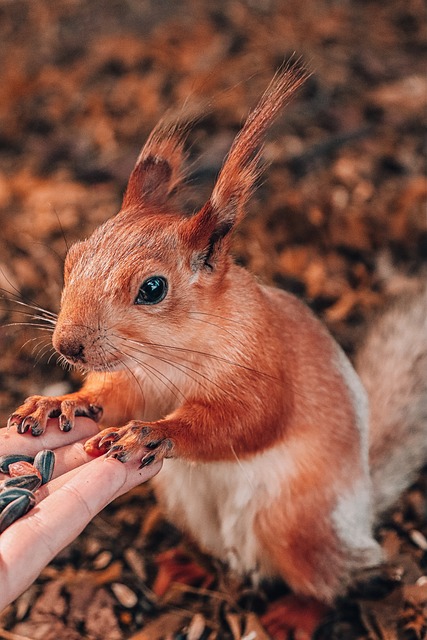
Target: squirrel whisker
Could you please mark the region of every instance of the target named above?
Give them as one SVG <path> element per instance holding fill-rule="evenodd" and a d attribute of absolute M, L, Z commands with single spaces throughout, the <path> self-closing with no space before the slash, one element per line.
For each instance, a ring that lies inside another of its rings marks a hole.
<path fill-rule="evenodd" d="M 52 357 L 55 353 L 55 351 L 52 346 L 50 342 L 43 347 L 41 344 L 39 350 L 35 357 L 35 359 L 36 363 L 40 362 L 46 355 L 50 351 L 52 352 L 50 357 Z"/>
<path fill-rule="evenodd" d="M 53 319 L 57 320 L 57 314 L 47 310 L 39 306 L 34 303 L 29 298 L 27 303 L 17 297 L 22 295 L 20 293 L 17 289 L 18 294 L 14 294 L 6 289 L 0 287 L 0 291 L 4 293 L 0 296 L 4 299 L 10 302 L 32 309 L 45 315 Z"/>
<path fill-rule="evenodd" d="M 182 369 L 186 369 L 189 371 L 202 378 L 210 384 L 215 386 L 225 393 L 225 390 L 213 380 L 196 369 L 182 363 L 183 362 L 178 363 L 174 362 L 169 358 L 166 357 L 167 353 L 164 357 L 155 354 L 151 354 L 145 351 L 139 350 L 134 347 L 134 350 L 142 355 L 145 355 L 156 359 L 167 364 L 181 372 L 200 386 L 205 389 L 209 391 L 209 387 L 205 385 L 199 380 Z M 146 346 L 152 346 L 149 342 Z M 167 349 L 166 345 L 163 349 Z"/>
<path fill-rule="evenodd" d="M 237 320 L 231 318 L 227 316 L 224 316 L 207 312 L 195 311 L 191 311 L 190 310 L 189 315 L 203 315 L 227 321 L 228 322 L 233 323 L 240 327 L 242 326 L 242 323 Z"/>
<path fill-rule="evenodd" d="M 32 319 L 36 319 L 49 323 L 53 325 L 55 324 L 55 321 L 52 319 L 32 313 L 19 309 L 13 309 L 13 310 L 7 307 L 0 307 L 0 310 L 11 313 L 15 314 L 19 314 L 22 316 L 28 317 Z"/>
<path fill-rule="evenodd" d="M 155 377 L 157 379 L 170 390 L 177 399 L 179 398 L 173 390 L 174 388 L 182 398 L 186 399 L 185 395 L 173 381 L 165 374 L 152 365 L 123 350 L 123 354 L 127 356 L 131 360 L 137 364 L 144 368 L 148 376 L 150 371 Z M 138 353 L 155 359 L 160 360 L 160 358 L 156 356 L 143 351 L 133 349 Z M 166 360 L 162 361 L 172 366 L 172 363 Z M 166 380 L 172 386 L 170 386 L 164 381 Z M 196 384 L 198 382 L 195 380 Z"/>
<path fill-rule="evenodd" d="M 214 327 L 218 329 L 224 333 L 226 333 L 232 337 L 234 342 L 239 344 L 243 347 L 242 354 L 244 354 L 244 350 L 245 346 L 244 342 L 237 337 L 236 332 L 221 326 L 217 323 L 213 322 L 200 318 L 191 318 L 191 321 L 195 321 Z"/>
<path fill-rule="evenodd" d="M 52 349 L 51 342 L 47 337 L 43 337 L 37 336 L 38 337 L 31 338 L 24 342 L 20 347 L 21 352 L 29 343 L 37 341 L 37 342 L 33 347 L 31 352 L 35 357 L 37 362 L 38 357 L 40 350 L 46 346 L 47 343 Z M 37 348 L 39 351 L 36 353 Z"/>
<path fill-rule="evenodd" d="M 106 356 L 105 359 L 107 362 L 107 357 L 108 355 L 116 357 L 123 368 L 125 372 L 128 379 L 131 380 L 133 379 L 140 392 L 140 394 L 145 403 L 145 396 L 144 391 L 142 387 L 141 382 L 132 370 L 123 359 L 120 358 L 116 348 L 107 340 L 106 343 L 106 348 L 102 347 L 101 348 L 102 353 Z M 130 399 L 128 395 L 126 406 L 126 412 L 132 404 Z M 104 387 L 105 383 L 106 375 L 104 375 Z M 132 403 L 135 404 L 135 396 Z M 132 387 L 133 391 L 134 389 L 133 385 Z"/>
<path fill-rule="evenodd" d="M 145 404 L 145 396 L 143 388 L 141 382 L 129 366 L 124 361 L 120 361 L 123 366 L 127 375 L 128 379 L 133 379 L 136 383 Z M 131 406 L 131 402 L 130 398 L 128 398 L 125 410 L 127 411 L 130 406 Z"/>
<path fill-rule="evenodd" d="M 21 327 L 25 326 L 32 327 L 39 330 L 45 331 L 51 333 L 53 333 L 53 327 L 46 326 L 41 324 L 28 322 L 10 322 L 12 323 L 1 324 L 0 328 Z"/>
<path fill-rule="evenodd" d="M 172 350 L 209 358 L 213 360 L 237 367 L 270 379 L 277 382 L 281 382 L 278 378 L 267 373 L 243 364 L 218 355 L 198 350 L 158 343 L 150 342 L 140 342 L 126 337 L 126 338 L 121 337 L 121 339 L 134 344 L 150 347 L 162 349 Z"/>

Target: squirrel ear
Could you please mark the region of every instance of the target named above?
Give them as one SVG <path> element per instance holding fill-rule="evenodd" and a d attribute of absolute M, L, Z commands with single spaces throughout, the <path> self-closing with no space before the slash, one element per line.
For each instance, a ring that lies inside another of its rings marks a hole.
<path fill-rule="evenodd" d="M 204 265 L 213 266 L 214 257 L 219 255 L 219 247 L 226 248 L 229 242 L 229 232 L 243 216 L 245 205 L 253 190 L 256 181 L 261 171 L 260 161 L 263 141 L 266 131 L 281 110 L 309 75 L 298 59 L 290 62 L 278 71 L 255 108 L 249 115 L 243 127 L 236 137 L 219 174 L 210 199 L 200 211 L 187 222 L 188 239 L 193 248 L 198 247 L 204 257 Z"/>
<path fill-rule="evenodd" d="M 228 250 L 229 242 L 229 233 L 233 226 L 233 222 L 222 217 L 209 200 L 198 213 L 186 220 L 183 226 L 183 240 L 192 252 L 192 268 L 196 270 L 201 267 L 206 267 L 213 269 L 220 256 L 224 254 Z"/>
<path fill-rule="evenodd" d="M 150 204 L 159 206 L 165 204 L 172 192 L 184 180 L 184 172 L 183 167 L 185 159 L 184 146 L 184 128 L 178 124 L 167 125 L 162 120 L 155 128 L 144 146 L 138 158 L 134 169 L 130 177 L 123 200 L 122 208 Z"/>

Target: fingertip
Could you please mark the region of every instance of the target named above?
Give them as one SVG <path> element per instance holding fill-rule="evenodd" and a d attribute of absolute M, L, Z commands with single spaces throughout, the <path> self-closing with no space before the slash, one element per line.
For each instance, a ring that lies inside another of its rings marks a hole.
<path fill-rule="evenodd" d="M 146 467 L 140 468 L 140 460 L 131 460 L 127 462 L 122 462 L 116 458 L 112 457 L 107 457 L 106 453 L 100 458 L 103 462 L 103 464 L 110 464 L 116 471 L 121 469 L 126 476 L 137 479 L 141 482 L 152 477 L 158 473 L 162 467 L 163 463 L 163 460 L 158 461 L 153 464 Z"/>
<path fill-rule="evenodd" d="M 164 461 L 159 461 L 148 467 L 139 468 L 139 460 L 134 460 L 124 463 L 114 458 L 104 456 L 98 459 L 104 465 L 110 465 L 112 474 L 117 477 L 117 473 L 123 480 L 123 483 L 115 497 L 122 494 L 138 485 L 147 481 L 154 477 L 161 469 Z"/>

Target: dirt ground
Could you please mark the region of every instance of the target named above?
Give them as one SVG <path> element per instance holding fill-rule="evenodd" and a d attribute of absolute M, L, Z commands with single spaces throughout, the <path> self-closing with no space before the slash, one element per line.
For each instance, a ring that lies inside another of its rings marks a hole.
<path fill-rule="evenodd" d="M 61 293 L 62 267 L 67 245 L 84 236 L 118 210 L 126 181 L 141 146 L 155 123 L 166 111 L 198 117 L 189 138 L 192 192 L 188 205 L 191 210 L 204 201 L 235 133 L 282 61 L 296 52 L 313 71 L 309 81 L 270 132 L 263 156 L 270 165 L 233 240 L 236 259 L 265 281 L 290 290 L 303 298 L 322 318 L 349 354 L 353 354 L 367 321 L 392 295 L 415 288 L 426 272 L 427 242 L 424 134 L 427 117 L 427 19 L 423 0 L 284 0 L 189 0 L 173 3 L 162 0 L 37 0 L 0 0 L 0 283 L 5 295 L 0 307 L 0 425 L 23 398 L 35 393 L 58 393 L 78 387 L 78 377 L 56 365 L 47 341 L 40 340 L 36 328 L 4 325 L 22 320 L 16 298 L 57 312 Z M 148 486 L 143 486 L 112 504 L 44 570 L 35 584 L 0 615 L 0 638 L 117 640 L 122 639 L 258 639 L 292 637 L 275 613 L 277 601 L 286 591 L 284 585 L 255 589 L 228 576 L 223 567 L 200 555 L 161 515 Z M 327 614 L 315 636 L 318 640 L 419 639 L 427 637 L 427 530 L 426 477 L 422 475 L 377 531 L 390 560 L 388 570 L 370 576 Z"/>

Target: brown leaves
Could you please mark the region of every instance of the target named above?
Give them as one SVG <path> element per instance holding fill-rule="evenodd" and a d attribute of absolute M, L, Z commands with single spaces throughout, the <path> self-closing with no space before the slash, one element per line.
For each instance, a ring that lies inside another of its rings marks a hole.
<path fill-rule="evenodd" d="M 156 556 L 156 562 L 158 569 L 157 575 L 152 588 L 154 593 L 159 597 L 164 596 L 173 583 L 178 582 L 186 585 L 207 588 L 213 583 L 213 576 L 199 565 L 186 553 L 178 548 L 174 548 Z"/>
<path fill-rule="evenodd" d="M 270 605 L 266 613 L 262 616 L 261 621 L 272 638 L 276 640 L 290 640 L 293 636 L 297 640 L 310 640 L 314 632 L 325 618 L 330 609 L 318 601 L 302 599 L 294 595 L 290 595 L 279 599 Z"/>
<path fill-rule="evenodd" d="M 195 169 L 194 209 L 202 204 L 236 130 L 289 50 L 304 54 L 315 74 L 274 128 L 266 144 L 265 160 L 272 163 L 251 203 L 249 216 L 235 238 L 234 250 L 237 258 L 265 281 L 287 287 L 306 298 L 352 350 L 359 327 L 374 309 L 382 307 L 386 293 L 409 288 L 425 257 L 426 217 L 425 154 L 421 145 L 426 103 L 425 58 L 425 11 L 421 1 L 331 3 L 312 0 L 303 3 L 181 1 L 178 12 L 165 2 L 25 1 L 2 3 L 0 48 L 2 53 L 0 116 L 0 286 L 11 292 L 18 290 L 52 310 L 57 309 L 61 288 L 62 258 L 66 250 L 61 225 L 68 243 L 83 237 L 118 210 L 124 185 L 148 132 L 165 111 L 186 112 L 186 101 L 200 117 L 192 143 L 192 154 L 202 152 Z M 256 601 L 243 601 L 244 585 L 236 586 L 220 567 L 208 566 L 183 546 L 182 537 L 163 520 L 145 486 L 116 502 L 44 571 L 39 581 L 0 617 L 1 626 L 24 637 L 69 640 L 117 640 L 122 637 L 147 640 L 181 637 L 228 640 L 262 640 L 285 637 L 292 625 L 281 601 L 284 591 L 256 591 Z M 351 600 L 340 602 L 323 627 L 321 640 L 421 639 L 426 636 L 426 553 L 421 536 L 427 537 L 425 488 L 422 484 L 407 496 L 379 538 L 401 582 L 367 600 L 367 587 Z M 27 396 L 56 381 L 65 386 L 54 395 L 66 393 L 74 383 L 57 367 L 34 366 L 38 348 L 47 349 L 48 341 L 23 343 L 38 336 L 4 327 L 0 331 L 1 372 L 0 419 L 4 419 Z M 3 324 L 27 318 L 1 310 Z"/>

